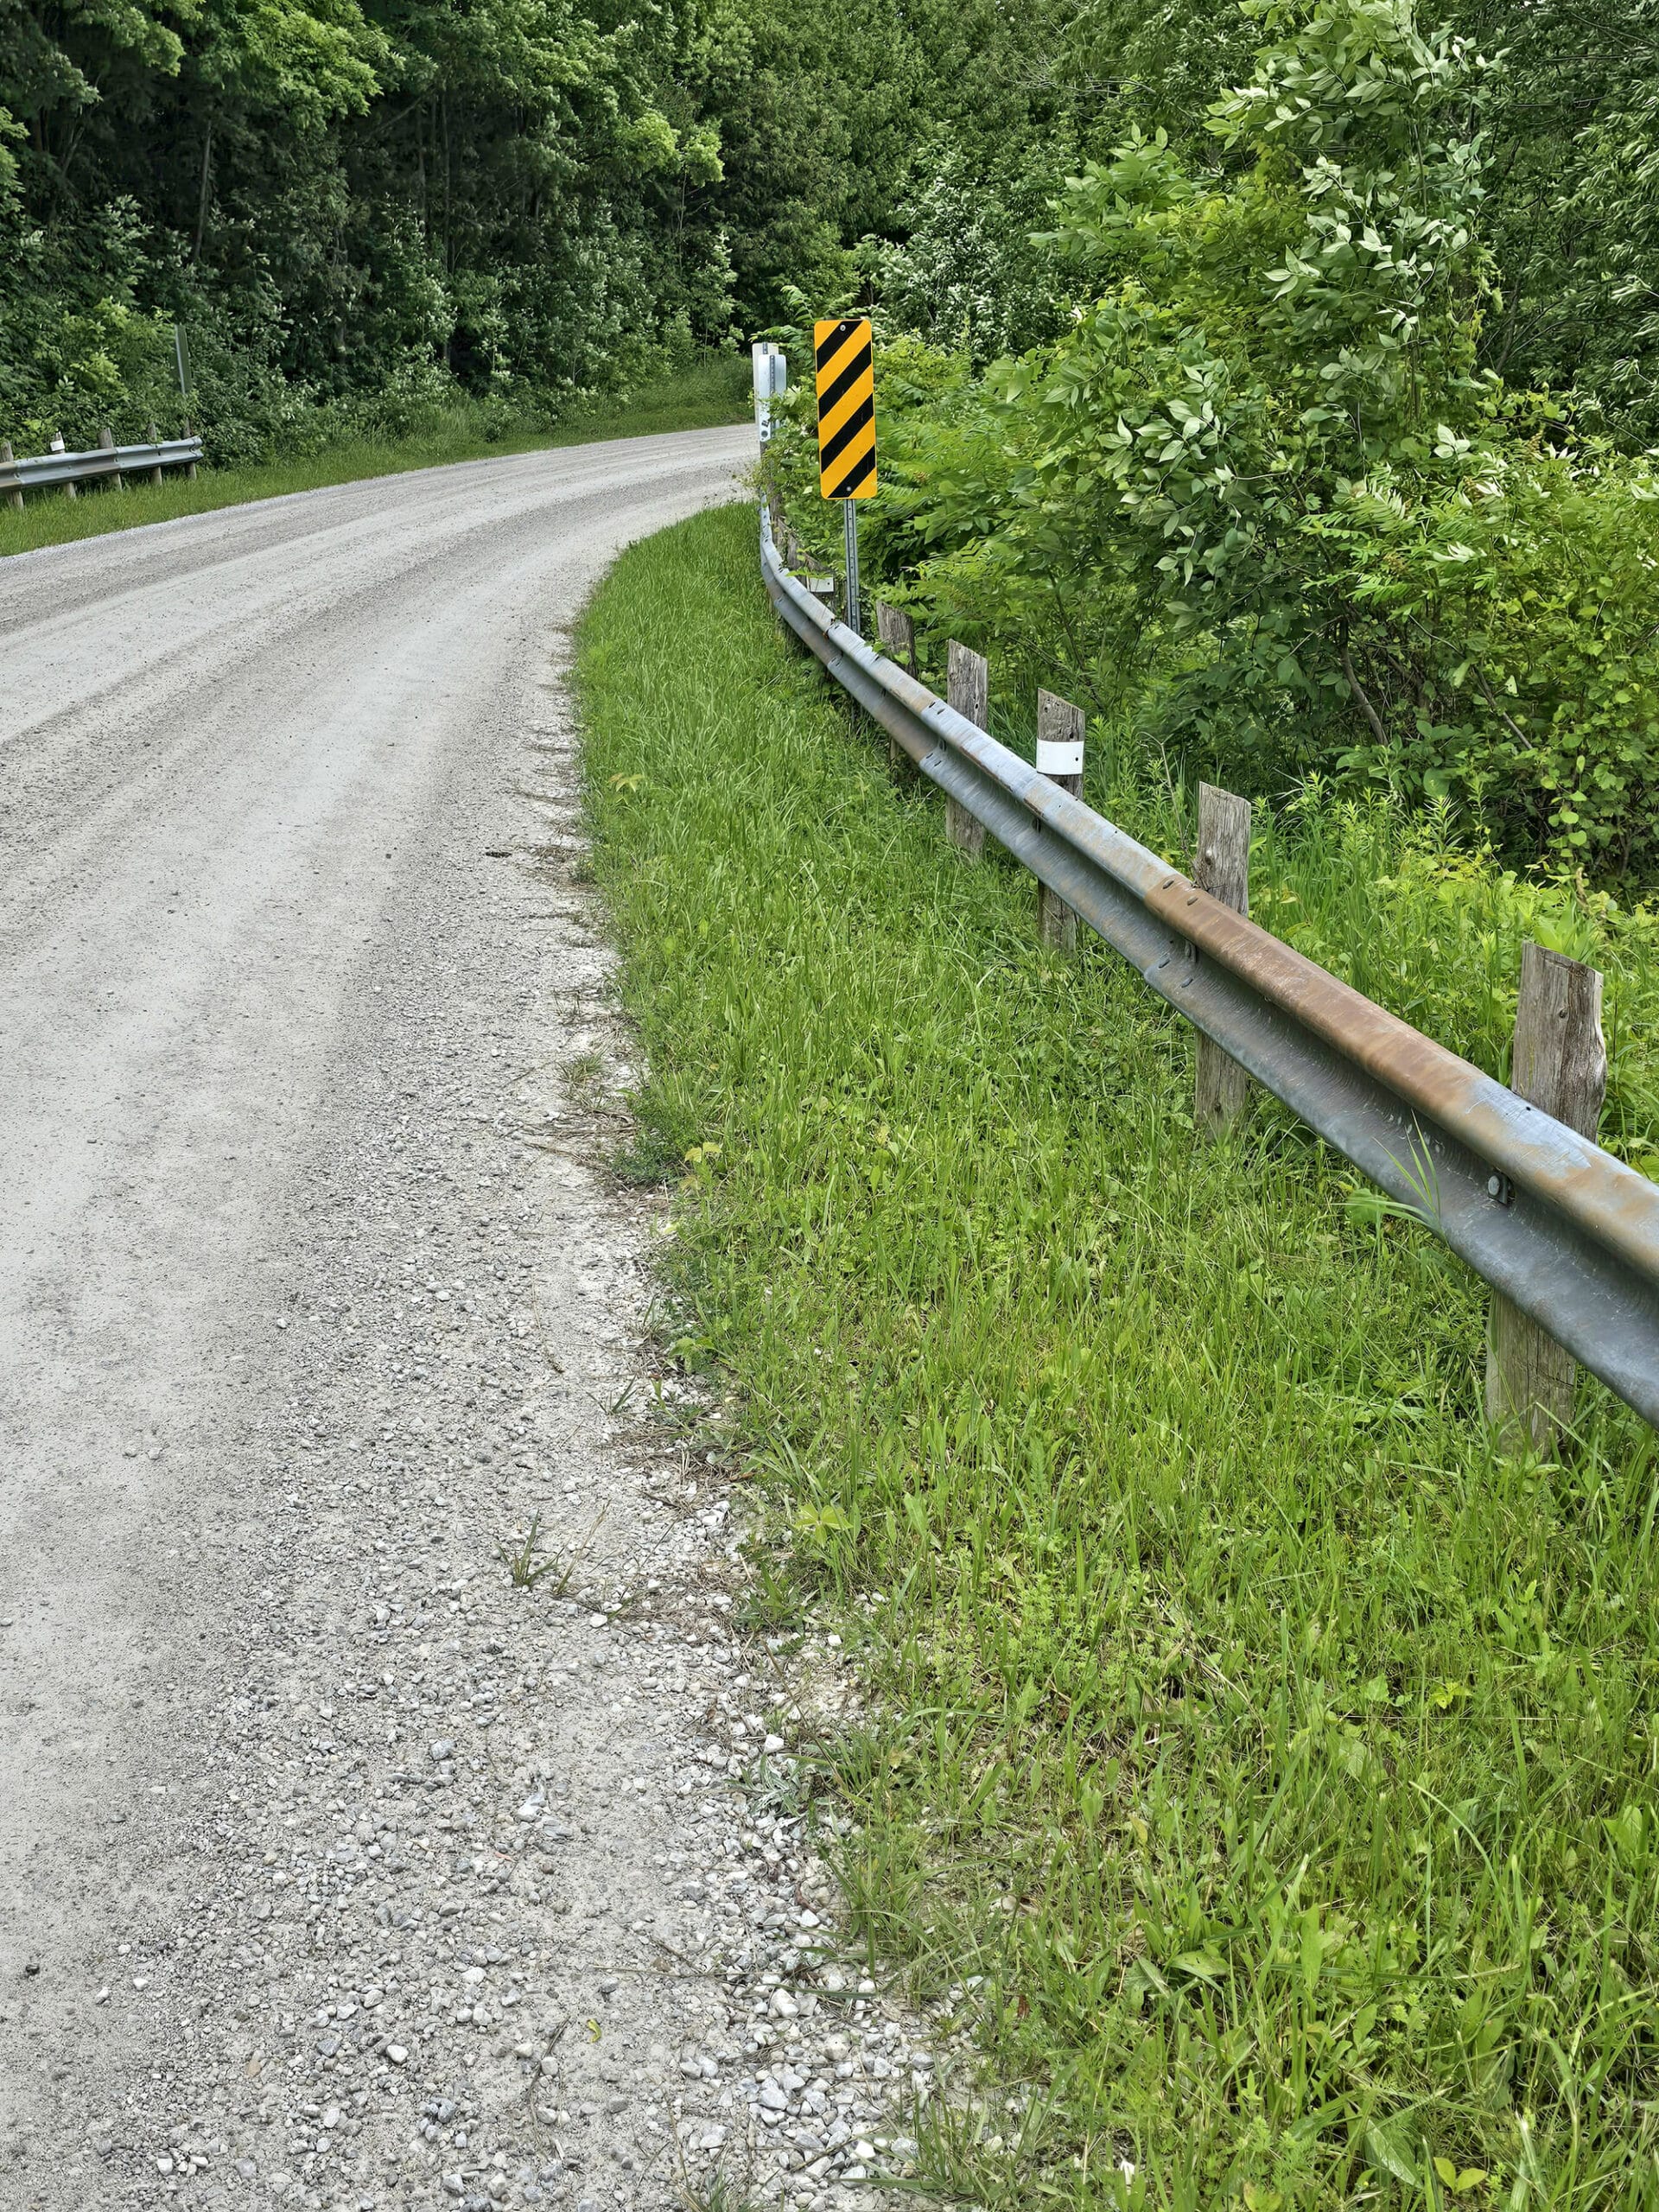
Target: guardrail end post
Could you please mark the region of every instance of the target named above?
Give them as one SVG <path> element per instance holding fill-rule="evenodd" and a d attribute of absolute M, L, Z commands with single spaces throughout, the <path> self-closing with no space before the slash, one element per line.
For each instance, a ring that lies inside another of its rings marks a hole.
<path fill-rule="evenodd" d="M 21 512 L 24 505 L 24 498 L 21 486 L 8 486 L 7 502 L 15 511 Z M 0 467 L 15 466 L 15 454 L 10 441 L 0 441 Z"/>
<path fill-rule="evenodd" d="M 952 639 L 947 645 L 947 701 L 950 707 L 982 730 L 988 728 L 988 664 L 986 658 Z M 968 859 L 977 862 L 982 856 L 985 835 L 984 825 L 953 798 L 946 797 L 946 827 L 948 841 Z"/>
<path fill-rule="evenodd" d="M 1517 1095 L 1593 1141 L 1597 1134 L 1605 1087 L 1606 1058 L 1600 1025 L 1602 977 L 1598 970 L 1529 941 L 1523 942 L 1510 1088 Z M 1500 1293 L 1493 1291 L 1490 1305 L 1485 1389 L 1486 1413 L 1503 1449 L 1548 1451 L 1572 1414 L 1577 1367 L 1571 1355 Z"/>
<path fill-rule="evenodd" d="M 1194 884 L 1242 915 L 1249 915 L 1249 864 L 1251 808 L 1248 801 L 1219 788 L 1199 783 L 1197 847 L 1193 877 Z M 1220 1135 L 1238 1122 L 1248 1104 L 1249 1079 L 1245 1071 L 1214 1041 L 1200 1033 L 1196 1052 L 1194 1116 L 1197 1128 L 1208 1135 Z"/>
<path fill-rule="evenodd" d="M 1085 718 L 1082 709 L 1068 701 L 1039 688 L 1037 702 L 1036 766 L 1039 772 L 1074 797 L 1082 797 Z M 1038 925 L 1039 941 L 1068 955 L 1076 951 L 1077 915 L 1058 894 L 1039 882 L 1038 888 Z"/>
<path fill-rule="evenodd" d="M 888 657 L 899 663 L 912 677 L 918 677 L 914 620 L 907 612 L 878 601 L 875 611 L 878 643 Z M 896 738 L 889 734 L 888 745 L 890 766 L 896 769 L 909 759 Z"/>

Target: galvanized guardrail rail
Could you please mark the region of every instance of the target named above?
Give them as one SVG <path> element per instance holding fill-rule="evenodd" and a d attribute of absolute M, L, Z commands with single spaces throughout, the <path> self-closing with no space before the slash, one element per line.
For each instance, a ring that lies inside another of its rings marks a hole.
<path fill-rule="evenodd" d="M 1145 982 L 1397 1203 L 1425 1223 L 1472 1268 L 1648 1421 L 1659 1427 L 1659 1187 L 1212 897 L 960 714 L 842 624 L 782 563 L 764 504 L 760 512 L 761 563 L 767 591 L 779 616 L 919 767 L 1137 969 Z"/>
<path fill-rule="evenodd" d="M 158 483 L 162 468 L 181 465 L 193 471 L 203 456 L 201 439 L 193 435 L 185 438 L 117 447 L 112 441 L 85 452 L 52 452 L 43 455 L 14 459 L 9 445 L 0 448 L 0 493 L 15 506 L 21 506 L 24 490 L 113 481 L 118 485 L 129 475 L 147 475 Z"/>

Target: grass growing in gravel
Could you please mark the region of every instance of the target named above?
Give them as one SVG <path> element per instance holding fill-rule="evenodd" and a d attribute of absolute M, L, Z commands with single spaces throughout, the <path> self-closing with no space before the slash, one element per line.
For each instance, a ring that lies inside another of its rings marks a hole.
<path fill-rule="evenodd" d="M 1599 1387 L 1585 1388 L 1578 1435 L 1548 1465 L 1496 1458 L 1479 1422 L 1480 1287 L 1427 1234 L 1357 1198 L 1342 1164 L 1266 1100 L 1236 1145 L 1194 1139 L 1189 1038 L 1103 947 L 1071 964 L 1034 945 L 1033 886 L 1001 855 L 974 871 L 946 850 L 938 796 L 892 780 L 881 741 L 776 629 L 760 588 L 749 512 L 703 516 L 626 553 L 588 616 L 580 653 L 597 855 L 653 1071 L 639 1101 L 642 1154 L 682 1180 L 673 1265 L 689 1318 L 680 1351 L 734 1385 L 749 1452 L 791 1539 L 760 1586 L 781 1620 L 802 1583 L 867 1632 L 882 1719 L 832 1748 L 833 1778 L 861 1821 L 843 1875 L 868 1942 L 932 1991 L 978 1980 L 961 2004 L 1014 2107 L 931 2138 L 935 2172 L 976 2203 L 1092 2207 L 1131 2194 L 1152 2204 L 1644 2206 L 1659 2201 L 1658 1904 L 1655 1439 Z M 1499 1065 L 1522 930 L 1554 928 L 1608 969 L 1617 1141 L 1643 1159 L 1655 1144 L 1651 923 L 1498 880 L 1430 824 L 1314 804 L 1267 827 L 1255 861 L 1257 912 L 1460 1049 Z M 1123 763 L 1090 795 L 1164 851 L 1188 849 L 1185 796 Z"/>
<path fill-rule="evenodd" d="M 22 513 L 0 506 L 0 556 L 122 529 L 363 479 L 477 459 L 618 438 L 721 426 L 743 421 L 752 410 L 748 363 L 722 359 L 639 391 L 622 402 L 598 402 L 572 413 L 551 429 L 527 420 L 517 434 L 485 435 L 478 417 L 461 410 L 441 416 L 421 435 L 401 440 L 362 439 L 332 446 L 317 454 L 252 467 L 202 468 L 194 483 L 170 471 L 161 484 L 84 491 L 73 501 L 60 493 L 29 493 Z"/>

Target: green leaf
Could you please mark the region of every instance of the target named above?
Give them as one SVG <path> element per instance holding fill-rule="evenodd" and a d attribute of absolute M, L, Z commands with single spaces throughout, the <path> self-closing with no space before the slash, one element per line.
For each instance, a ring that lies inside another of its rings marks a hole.
<path fill-rule="evenodd" d="M 1364 2138 L 1365 2154 L 1372 2165 L 1412 2189 L 1419 2187 L 1417 2172 L 1395 2130 L 1380 2120 L 1373 2120 L 1367 2128 Z"/>

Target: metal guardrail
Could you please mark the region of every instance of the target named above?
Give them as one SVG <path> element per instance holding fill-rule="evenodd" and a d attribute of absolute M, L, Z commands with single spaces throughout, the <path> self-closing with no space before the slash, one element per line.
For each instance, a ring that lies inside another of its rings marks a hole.
<path fill-rule="evenodd" d="M 0 495 L 31 489 L 118 480 L 128 474 L 151 474 L 168 466 L 199 464 L 204 455 L 200 437 L 192 437 L 123 447 L 102 446 L 86 452 L 63 452 L 17 459 L 0 459 Z"/>
<path fill-rule="evenodd" d="M 827 670 L 926 773 L 1137 969 L 1142 979 L 1398 1204 L 1424 1222 L 1471 1266 L 1647 1420 L 1659 1427 L 1659 1187 L 1217 900 L 963 716 L 843 625 L 783 564 L 761 506 L 761 566 L 772 605 Z"/>

